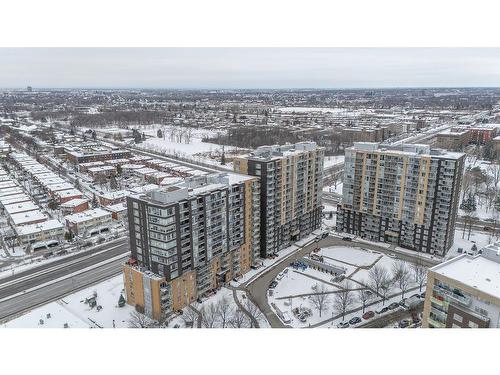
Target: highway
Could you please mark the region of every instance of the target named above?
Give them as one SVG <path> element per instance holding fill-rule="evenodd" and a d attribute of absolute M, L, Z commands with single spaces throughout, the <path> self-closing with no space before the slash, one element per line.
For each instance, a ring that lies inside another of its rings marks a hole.
<path fill-rule="evenodd" d="M 121 265 L 129 254 L 128 239 L 120 239 L 100 246 L 95 249 L 68 257 L 0 279 L 0 322 L 10 319 L 36 307 L 63 297 L 76 291 L 121 273 Z"/>

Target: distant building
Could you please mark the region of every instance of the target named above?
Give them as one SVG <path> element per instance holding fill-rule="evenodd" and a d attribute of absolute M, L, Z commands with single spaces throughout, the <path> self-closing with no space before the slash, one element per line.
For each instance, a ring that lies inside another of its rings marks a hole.
<path fill-rule="evenodd" d="M 89 209 L 89 202 L 87 199 L 83 198 L 77 198 L 66 201 L 59 206 L 59 208 L 63 215 L 70 215 L 76 213 L 82 212 L 88 209 Z"/>
<path fill-rule="evenodd" d="M 369 240 L 387 242 L 418 251 L 444 256 L 453 243 L 460 188 L 464 165 L 465 154 L 449 152 L 437 149 L 431 150 L 428 145 L 408 145 L 383 147 L 376 143 L 355 143 L 353 147 L 346 149 L 345 154 L 343 194 L 342 203 L 337 207 L 336 231 L 354 234 Z"/>
<path fill-rule="evenodd" d="M 482 255 L 471 256 L 466 254 L 453 258 L 430 269 L 428 273 L 426 294 L 424 306 L 422 326 L 426 328 L 500 328 L 500 241 L 482 249 Z"/>
<path fill-rule="evenodd" d="M 15 226 L 14 229 L 19 242 L 22 244 L 34 244 L 38 242 L 53 241 L 59 243 L 64 236 L 65 228 L 62 223 L 55 219 L 51 219 L 40 223 L 20 226 Z"/>
<path fill-rule="evenodd" d="M 324 147 L 318 147 L 315 142 L 303 142 L 292 145 L 274 146 L 263 146 L 258 148 L 252 153 L 236 157 L 233 162 L 235 171 L 241 173 L 259 177 L 261 185 L 260 199 L 261 245 L 261 257 L 267 257 L 289 246 L 294 242 L 308 235 L 321 226 L 321 216 L 322 206 L 321 202 L 323 183 Z"/>

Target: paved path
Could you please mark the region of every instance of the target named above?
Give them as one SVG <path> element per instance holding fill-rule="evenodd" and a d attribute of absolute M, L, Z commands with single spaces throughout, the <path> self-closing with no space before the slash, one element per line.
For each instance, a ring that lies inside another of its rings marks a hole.
<path fill-rule="evenodd" d="M 252 328 L 260 328 L 259 322 L 257 320 L 254 316 L 250 314 L 246 308 L 243 305 L 239 299 L 237 295 L 237 288 L 235 288 L 231 286 L 227 287 L 233 291 L 233 297 L 239 309 L 251 320 L 252 324 Z"/>
<path fill-rule="evenodd" d="M 202 315 L 200 311 L 193 306 L 191 305 L 188 306 L 198 315 L 197 322 L 197 328 L 202 328 Z"/>

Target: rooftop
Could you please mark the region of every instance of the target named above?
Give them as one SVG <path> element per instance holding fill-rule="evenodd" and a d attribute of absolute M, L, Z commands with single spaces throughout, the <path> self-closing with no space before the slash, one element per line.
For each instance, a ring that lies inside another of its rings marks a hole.
<path fill-rule="evenodd" d="M 474 256 L 464 254 L 445 262 L 435 266 L 429 269 L 436 273 L 458 281 L 472 288 L 479 290 L 496 298 L 500 298 L 500 241 L 495 244 L 490 245 L 483 249 L 483 254 Z"/>
<path fill-rule="evenodd" d="M 63 217 L 68 221 L 74 223 L 79 223 L 98 218 L 107 216 L 111 217 L 111 213 L 101 208 L 95 208 L 95 209 L 83 211 L 84 212 L 77 213 Z"/>
<path fill-rule="evenodd" d="M 395 155 L 418 156 L 428 156 L 432 158 L 459 159 L 465 155 L 464 153 L 452 152 L 436 148 L 437 149 L 431 149 L 429 145 L 423 144 L 411 144 L 387 145 L 376 142 L 354 142 L 353 146 L 346 150 L 363 151 Z"/>
<path fill-rule="evenodd" d="M 41 223 L 32 224 L 21 226 L 16 226 L 15 231 L 18 236 L 32 234 L 40 232 L 45 231 L 64 228 L 64 225 L 56 219 L 52 219 Z"/>

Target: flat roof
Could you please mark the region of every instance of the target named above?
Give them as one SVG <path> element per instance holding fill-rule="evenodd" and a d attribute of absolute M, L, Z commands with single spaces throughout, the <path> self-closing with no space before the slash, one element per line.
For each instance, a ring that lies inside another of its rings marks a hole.
<path fill-rule="evenodd" d="M 38 206 L 31 201 L 28 201 L 24 202 L 20 202 L 7 205 L 4 206 L 5 211 L 10 215 L 22 212 L 32 211 L 39 210 L 39 206 Z"/>
<path fill-rule="evenodd" d="M 64 219 L 70 222 L 75 223 L 80 223 L 97 218 L 108 216 L 112 217 L 111 216 L 111 213 L 101 208 L 96 208 L 94 209 L 88 210 L 70 215 L 64 217 Z"/>
<path fill-rule="evenodd" d="M 44 222 L 34 224 L 30 224 L 21 226 L 17 226 L 14 228 L 17 235 L 19 236 L 32 234 L 56 229 L 63 229 L 64 225 L 56 219 L 52 219 Z"/>
<path fill-rule="evenodd" d="M 9 217 L 12 221 L 14 225 L 21 225 L 24 223 L 28 223 L 33 221 L 44 220 L 44 221 L 49 217 L 43 213 L 39 210 L 35 210 L 37 211 L 31 211 L 14 214 Z"/>
<path fill-rule="evenodd" d="M 500 298 L 500 263 L 488 259 L 481 255 L 473 256 L 463 254 L 429 269 L 439 275 L 442 275 L 458 281 L 470 287 L 481 291 L 497 298 Z"/>

